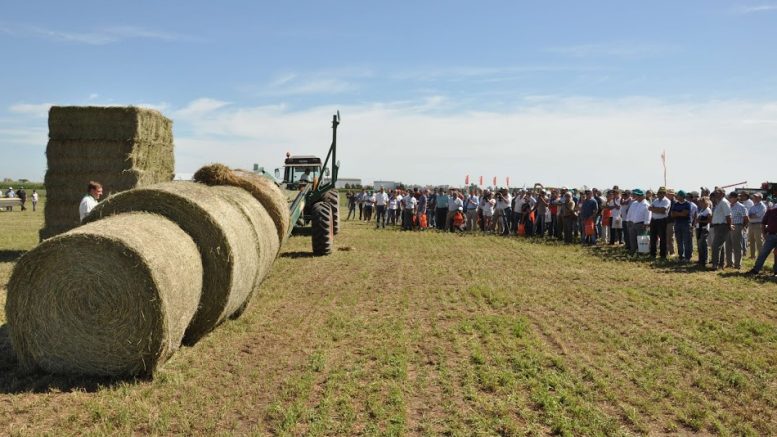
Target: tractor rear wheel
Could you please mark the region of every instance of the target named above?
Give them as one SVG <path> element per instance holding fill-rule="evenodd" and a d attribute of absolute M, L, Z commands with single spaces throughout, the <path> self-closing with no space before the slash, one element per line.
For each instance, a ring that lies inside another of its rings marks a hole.
<path fill-rule="evenodd" d="M 312 218 L 311 222 L 312 228 L 312 249 L 315 256 L 329 255 L 332 251 L 334 236 L 334 227 L 332 213 L 332 205 L 326 201 L 320 201 L 312 206 L 311 211 Z"/>
<path fill-rule="evenodd" d="M 326 193 L 325 198 L 332 206 L 333 223 L 334 223 L 333 231 L 334 235 L 339 234 L 340 226 L 340 219 L 339 210 L 340 212 L 339 194 L 337 190 L 331 190 Z"/>

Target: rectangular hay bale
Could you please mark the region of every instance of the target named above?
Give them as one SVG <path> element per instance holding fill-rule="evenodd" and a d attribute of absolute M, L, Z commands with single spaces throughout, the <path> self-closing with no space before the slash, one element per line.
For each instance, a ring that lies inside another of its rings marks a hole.
<path fill-rule="evenodd" d="M 49 138 L 81 140 L 87 139 L 108 140 L 142 140 L 154 142 L 172 143 L 172 121 L 155 110 L 131 106 L 127 107 L 91 107 L 69 106 L 52 106 L 49 112 Z"/>

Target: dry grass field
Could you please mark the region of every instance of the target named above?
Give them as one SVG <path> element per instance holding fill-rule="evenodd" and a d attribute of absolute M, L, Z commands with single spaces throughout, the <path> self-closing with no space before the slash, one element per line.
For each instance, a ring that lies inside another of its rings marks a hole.
<path fill-rule="evenodd" d="M 225 324 L 192 348 L 182 348 L 153 380 L 116 381 L 23 374 L 17 371 L 0 314 L 0 434 L 99 434 L 416 435 L 615 435 L 668 434 L 777 435 L 777 283 L 764 277 L 753 279 L 738 274 L 702 272 L 683 266 L 627 260 L 606 248 L 589 249 L 500 237 L 374 230 L 370 224 L 345 221 L 336 245 L 339 249 L 330 257 L 311 258 L 309 236 L 292 236 L 243 317 Z M 34 246 L 42 219 L 40 213 L 0 213 L 0 305 L 5 303 L 5 286 L 16 258 Z"/>

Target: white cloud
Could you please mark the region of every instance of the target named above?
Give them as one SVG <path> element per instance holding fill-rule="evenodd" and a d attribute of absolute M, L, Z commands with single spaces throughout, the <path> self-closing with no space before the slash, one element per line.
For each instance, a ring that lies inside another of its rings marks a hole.
<path fill-rule="evenodd" d="M 50 107 L 54 105 L 53 103 L 27 104 L 29 103 L 19 103 L 13 105 L 9 107 L 9 111 L 18 114 L 33 116 L 38 117 L 47 117 Z"/>
<path fill-rule="evenodd" d="M 193 101 L 183 108 L 174 112 L 174 116 L 186 119 L 197 118 L 229 105 L 229 102 L 227 102 L 209 98 L 200 98 Z"/>
<path fill-rule="evenodd" d="M 661 186 L 660 151 L 666 149 L 670 158 L 669 181 L 672 186 L 689 188 L 701 185 L 717 185 L 745 180 L 758 184 L 773 173 L 769 160 L 744 160 L 748 156 L 769 156 L 777 133 L 777 109 L 774 104 L 740 101 L 716 101 L 696 103 L 666 103 L 659 100 L 640 97 L 612 100 L 544 96 L 507 111 L 442 113 L 434 110 L 445 98 L 419 102 L 386 103 L 340 107 L 343 117 L 340 133 L 338 157 L 343 163 L 342 176 L 424 183 L 461 183 L 465 175 L 503 178 L 509 175 L 515 186 L 541 181 L 549 185 L 586 185 Z M 291 111 L 282 106 L 243 108 L 225 105 L 195 120 L 176 119 L 176 126 L 186 134 L 176 136 L 178 172 L 192 172 L 204 163 L 218 161 L 237 167 L 249 167 L 255 162 L 268 168 L 280 166 L 284 152 L 324 155 L 331 140 L 330 122 L 336 106 L 317 107 L 301 111 Z M 731 157 L 742 157 L 742 165 L 732 166 Z"/>
<path fill-rule="evenodd" d="M 748 14 L 768 12 L 777 10 L 777 4 L 770 3 L 772 4 L 765 4 L 746 6 L 741 6 L 736 9 L 736 12 L 740 14 Z"/>
<path fill-rule="evenodd" d="M 604 57 L 631 58 L 642 58 L 659 56 L 678 51 L 678 47 L 654 44 L 617 42 L 619 43 L 606 43 L 584 44 L 546 48 L 546 52 L 579 58 Z"/>
<path fill-rule="evenodd" d="M 18 37 L 41 38 L 59 42 L 74 43 L 90 45 L 105 45 L 131 39 L 150 39 L 169 42 L 178 41 L 186 41 L 191 42 L 200 40 L 195 37 L 174 33 L 154 30 L 132 26 L 109 26 L 87 31 L 77 31 L 53 29 L 37 26 L 0 24 L 0 31 L 9 35 Z"/>

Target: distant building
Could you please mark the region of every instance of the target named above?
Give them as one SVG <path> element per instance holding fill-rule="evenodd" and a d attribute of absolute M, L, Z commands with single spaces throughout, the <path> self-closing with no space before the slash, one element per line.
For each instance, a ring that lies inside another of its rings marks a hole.
<path fill-rule="evenodd" d="M 382 187 L 387 190 L 390 190 L 395 189 L 398 187 L 399 183 L 394 181 L 374 181 L 373 186 L 374 189 L 377 190 Z"/>
<path fill-rule="evenodd" d="M 356 186 L 361 186 L 363 181 L 359 178 L 338 178 L 338 179 L 335 184 L 336 189 L 337 188 L 345 188 L 346 183 L 347 184 L 351 187 Z"/>

